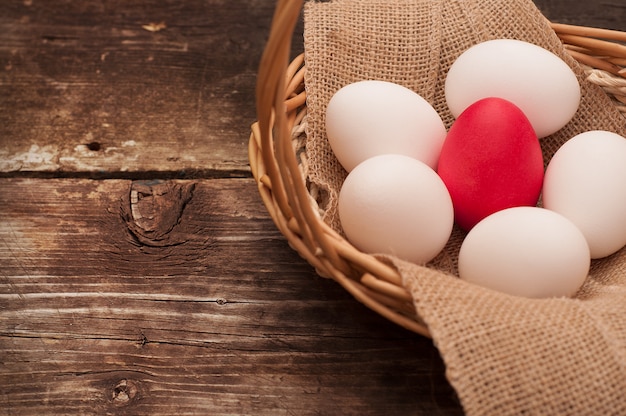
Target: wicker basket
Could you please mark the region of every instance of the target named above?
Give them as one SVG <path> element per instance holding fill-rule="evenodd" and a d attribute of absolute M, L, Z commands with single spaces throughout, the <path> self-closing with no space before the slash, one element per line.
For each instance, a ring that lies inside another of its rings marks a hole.
<path fill-rule="evenodd" d="M 261 61 L 257 84 L 257 122 L 253 124 L 249 147 L 250 166 L 261 196 L 274 222 L 293 248 L 313 266 L 320 275 L 334 279 L 358 300 L 388 319 L 410 330 L 425 336 L 430 336 L 428 328 L 416 313 L 410 295 L 402 286 L 401 277 L 396 270 L 371 255 L 359 251 L 321 220 L 316 205 L 315 190 L 306 179 L 307 166 L 305 156 L 297 150 L 303 147 L 298 141 L 302 134 L 301 124 L 307 112 L 304 85 L 304 55 L 299 55 L 289 64 L 289 59 L 293 30 L 300 16 L 303 0 L 280 0 L 277 4 L 269 39 Z M 551 26 L 575 59 L 586 67 L 589 81 L 601 86 L 612 98 L 622 113 L 626 115 L 626 46 L 620 43 L 626 41 L 626 32 L 557 24 Z"/>

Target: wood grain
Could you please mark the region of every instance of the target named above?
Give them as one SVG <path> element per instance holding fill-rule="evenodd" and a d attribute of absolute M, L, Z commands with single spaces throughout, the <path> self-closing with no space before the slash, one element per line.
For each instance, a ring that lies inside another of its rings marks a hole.
<path fill-rule="evenodd" d="M 254 92 L 258 63 L 270 25 L 274 2 L 265 0 L 165 1 L 144 0 L 140 2 L 110 1 L 106 2 L 57 0 L 53 2 L 8 0 L 0 4 L 0 31 L 3 37 L 0 55 L 0 175 L 15 172 L 54 173 L 58 176 L 84 176 L 101 178 L 246 176 L 249 170 L 245 146 L 251 124 L 255 119 Z M 553 21 L 626 30 L 626 6 L 622 0 L 604 0 L 600 3 L 573 0 L 535 0 L 538 7 Z M 301 49 L 302 24 L 293 36 L 294 54 Z"/>
<path fill-rule="evenodd" d="M 443 376 L 443 365 L 430 341 L 390 324 L 355 301 L 333 282 L 319 277 L 291 251 L 266 214 L 251 179 L 169 181 L 1 179 L 0 264 L 3 272 L 0 299 L 0 349 L 3 353 L 0 371 L 0 404 L 7 414 L 265 414 L 409 414 L 419 409 L 429 414 L 458 414 L 458 401 Z"/>
<path fill-rule="evenodd" d="M 626 2 L 623 0 L 600 0 L 590 1 L 568 0 L 535 0 L 533 1 L 546 17 L 555 22 L 626 31 Z"/>
<path fill-rule="evenodd" d="M 7 0 L 0 3 L 0 31 L 3 39 L 0 52 L 0 172 L 45 171 L 106 173 L 110 176 L 118 172 L 174 172 L 179 176 L 227 171 L 228 175 L 248 171 L 246 149 L 250 125 L 255 119 L 254 86 L 259 58 L 263 48 L 273 9 L 273 2 L 244 0 L 131 2 L 123 1 L 62 1 L 48 2 Z M 155 23 L 163 23 L 162 29 L 154 31 L 144 29 Z"/>

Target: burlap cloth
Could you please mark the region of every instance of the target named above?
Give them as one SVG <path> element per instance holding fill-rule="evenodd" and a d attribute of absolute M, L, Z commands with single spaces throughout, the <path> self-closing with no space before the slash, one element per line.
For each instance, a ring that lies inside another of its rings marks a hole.
<path fill-rule="evenodd" d="M 589 278 L 574 299 L 554 299 L 536 300 L 517 298 L 467 284 L 456 277 L 457 257 L 463 233 L 456 228 L 450 242 L 442 254 L 425 267 L 382 256 L 402 273 L 404 285 L 412 294 L 417 311 L 427 324 L 446 365 L 446 375 L 455 389 L 467 414 L 504 415 L 510 414 L 591 415 L 626 414 L 626 249 L 605 259 L 593 261 Z M 571 66 L 579 77 L 583 94 L 581 106 L 573 121 L 554 135 L 542 140 L 546 162 L 564 141 L 583 131 L 604 129 L 626 136 L 626 121 L 599 87 L 587 82 L 582 69 L 564 51 L 558 38 L 551 30 L 546 19 L 530 0 L 338 0 L 330 2 L 310 2 L 305 5 L 305 49 L 307 102 L 306 149 L 309 165 L 309 179 L 321 192 L 323 219 L 341 232 L 336 212 L 337 193 L 346 174 L 332 154 L 325 135 L 324 112 L 331 95 L 345 84 L 366 79 L 380 79 L 398 83 L 414 90 L 433 104 L 449 128 L 453 119 L 446 106 L 443 89 L 446 72 L 456 57 L 473 44 L 493 38 L 516 38 L 537 44 L 557 54 Z"/>

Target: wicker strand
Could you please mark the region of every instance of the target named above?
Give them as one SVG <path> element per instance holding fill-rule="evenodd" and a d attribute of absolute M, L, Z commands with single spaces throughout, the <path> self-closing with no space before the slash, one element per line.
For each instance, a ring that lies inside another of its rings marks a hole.
<path fill-rule="evenodd" d="M 603 70 L 620 77 L 626 78 L 626 43 L 626 33 L 613 30 L 586 27 L 571 25 L 552 23 L 551 26 L 563 43 L 565 47 L 572 56 L 580 62 L 592 68 Z"/>

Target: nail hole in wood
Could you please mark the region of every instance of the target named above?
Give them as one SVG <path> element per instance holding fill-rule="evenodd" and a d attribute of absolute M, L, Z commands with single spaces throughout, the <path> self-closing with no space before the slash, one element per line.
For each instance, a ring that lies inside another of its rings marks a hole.
<path fill-rule="evenodd" d="M 97 151 L 101 150 L 102 147 L 100 143 L 95 141 L 93 142 L 87 143 L 85 146 L 91 151 Z"/>

